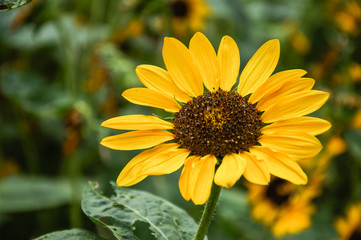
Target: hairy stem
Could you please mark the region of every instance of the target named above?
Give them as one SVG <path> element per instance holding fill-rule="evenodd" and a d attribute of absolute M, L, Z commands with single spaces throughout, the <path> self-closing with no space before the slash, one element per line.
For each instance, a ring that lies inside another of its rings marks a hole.
<path fill-rule="evenodd" d="M 206 205 L 201 219 L 199 225 L 199 227 L 195 236 L 194 240 L 203 240 L 206 235 L 209 226 L 213 216 L 216 206 L 221 190 L 221 187 L 213 183 L 211 190 L 211 193 Z"/>

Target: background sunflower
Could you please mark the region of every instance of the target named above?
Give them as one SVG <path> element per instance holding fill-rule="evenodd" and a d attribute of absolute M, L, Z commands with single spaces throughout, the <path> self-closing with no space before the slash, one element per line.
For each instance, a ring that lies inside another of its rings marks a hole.
<path fill-rule="evenodd" d="M 172 28 L 176 36 L 184 36 L 188 33 L 193 33 L 198 31 L 202 31 L 205 27 L 206 23 L 206 19 L 210 13 L 211 9 L 210 10 L 211 5 L 209 5 L 207 1 L 203 0 L 170 0 L 169 3 L 171 13 L 172 23 Z"/>
<path fill-rule="evenodd" d="M 317 206 L 315 203 L 315 199 L 322 194 L 323 187 L 326 183 L 326 176 L 325 171 L 328 169 L 331 159 L 345 151 L 345 142 L 339 136 L 333 136 L 327 144 L 324 149 L 317 157 L 306 159 L 301 162 L 301 166 L 309 173 L 309 183 L 305 186 L 297 186 L 278 178 L 274 178 L 268 186 L 261 186 L 252 184 L 248 184 L 248 197 L 252 208 L 251 213 L 255 219 L 271 229 L 275 236 L 281 237 L 290 234 L 295 234 L 303 231 L 311 227 L 313 216 L 317 210 Z"/>

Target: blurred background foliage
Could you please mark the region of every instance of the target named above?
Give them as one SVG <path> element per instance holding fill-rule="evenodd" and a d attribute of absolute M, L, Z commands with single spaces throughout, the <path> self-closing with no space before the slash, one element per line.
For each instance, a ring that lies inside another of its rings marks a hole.
<path fill-rule="evenodd" d="M 281 43 L 281 58 L 276 71 L 297 68 L 308 70 L 308 76 L 316 80 L 315 88 L 332 93 L 325 107 L 313 115 L 328 119 L 333 125 L 332 129 L 320 137 L 325 149 L 314 159 L 305 159 L 302 164 L 309 177 L 309 185 L 297 187 L 276 178 L 268 187 L 251 185 L 242 180 L 230 191 L 223 189 L 216 217 L 208 234 L 210 240 L 215 239 L 361 239 L 361 207 L 356 207 L 361 200 L 361 4 L 359 0 L 305 0 L 299 1 L 277 0 L 102 0 L 33 0 L 26 6 L 0 13 L 0 239 L 31 239 L 50 232 L 78 227 L 95 232 L 100 230 L 82 212 L 80 206 L 82 189 L 88 180 L 97 181 L 107 191 L 110 181 L 114 181 L 121 170 L 138 151 L 114 151 L 98 145 L 101 139 L 112 134 L 112 130 L 101 128 L 100 123 L 108 118 L 128 114 L 153 114 L 168 116 L 165 112 L 131 104 L 121 97 L 121 93 L 128 88 L 141 85 L 135 74 L 135 67 L 140 64 L 150 64 L 164 67 L 161 53 L 163 37 L 174 36 L 187 45 L 194 32 L 203 31 L 216 49 L 222 36 L 229 35 L 237 41 L 241 55 L 241 68 L 264 41 L 277 37 Z M 164 198 L 186 210 L 194 219 L 199 220 L 202 208 L 185 201 L 180 195 L 177 183 L 180 171 L 170 175 L 150 177 L 132 188 L 148 191 Z M 139 225 L 135 233 L 141 239 L 145 239 L 141 232 L 148 226 Z M 1 1 L 1 11 L 6 10 L 3 4 L 10 1 Z"/>

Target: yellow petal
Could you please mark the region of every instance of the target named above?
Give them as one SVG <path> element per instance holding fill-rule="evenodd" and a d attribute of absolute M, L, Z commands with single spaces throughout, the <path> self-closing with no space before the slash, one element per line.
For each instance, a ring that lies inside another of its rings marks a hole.
<path fill-rule="evenodd" d="M 131 160 L 128 163 L 121 172 L 117 179 L 117 185 L 120 186 L 124 186 L 124 187 L 133 185 L 141 181 L 149 175 L 144 174 L 143 170 L 144 162 L 160 161 L 163 157 L 167 158 L 167 155 L 177 149 L 179 145 L 174 143 L 170 144 L 164 144 L 157 146 L 152 149 L 146 150 L 142 152 L 136 156 Z"/>
<path fill-rule="evenodd" d="M 201 95 L 203 92 L 203 86 L 202 77 L 197 66 L 194 61 L 192 56 L 187 49 L 181 42 L 174 38 L 164 38 L 163 54 L 163 58 L 167 69 L 176 86 L 185 92 L 190 96 L 195 97 Z"/>
<path fill-rule="evenodd" d="M 243 174 L 245 178 L 249 181 L 253 183 L 264 185 L 268 184 L 270 180 L 270 175 L 267 164 L 266 164 L 264 160 L 260 159 L 256 159 L 256 157 L 251 154 L 247 154 L 246 152 L 243 152 L 239 154 L 247 160 L 247 165 Z"/>
<path fill-rule="evenodd" d="M 102 126 L 114 129 L 125 130 L 144 130 L 167 129 L 173 129 L 174 125 L 171 123 L 160 119 L 154 116 L 138 115 L 129 115 L 125 116 L 121 116 L 112 118 L 105 121 L 100 125 Z"/>
<path fill-rule="evenodd" d="M 240 60 L 239 50 L 236 42 L 232 38 L 228 36 L 224 36 L 221 41 L 218 51 L 217 55 L 220 69 L 220 88 L 226 91 L 230 91 L 233 86 L 237 80 L 238 74 L 239 76 Z"/>
<path fill-rule="evenodd" d="M 258 141 L 261 145 L 270 149 L 273 151 L 280 152 L 291 156 L 297 158 L 305 158 L 312 157 L 318 154 L 322 148 L 321 144 L 317 138 L 309 134 L 300 132 L 295 133 L 291 131 L 289 132 L 283 132 L 274 132 L 269 134 L 267 133 L 261 136 Z"/>
<path fill-rule="evenodd" d="M 151 89 L 143 88 L 134 88 L 126 90 L 121 95 L 129 101 L 135 104 L 153 107 L 160 108 L 165 110 L 169 112 L 178 112 L 181 107 L 178 104 L 173 98 L 163 94 Z"/>
<path fill-rule="evenodd" d="M 190 151 L 186 149 L 173 149 L 175 150 L 169 152 L 158 155 L 156 159 L 153 159 L 145 161 L 141 170 L 145 175 L 162 175 L 171 173 L 176 171 L 183 165 L 185 160 L 190 153 Z"/>
<path fill-rule="evenodd" d="M 278 121 L 262 128 L 262 133 L 266 134 L 270 134 L 276 131 L 298 131 L 306 133 L 313 135 L 318 135 L 327 131 L 331 126 L 331 125 L 328 121 L 321 119 L 313 117 L 296 117 L 294 118 L 288 119 L 280 121 Z"/>
<path fill-rule="evenodd" d="M 217 159 L 212 155 L 205 155 L 207 156 L 202 157 L 195 166 L 195 171 L 197 175 L 194 179 L 195 179 L 195 182 L 193 191 L 192 196 L 192 200 L 196 205 L 200 205 L 205 203 L 208 199 L 210 194 L 211 188 L 213 181 L 215 169 L 215 166 L 217 162 Z"/>
<path fill-rule="evenodd" d="M 278 39 L 268 41 L 262 45 L 249 61 L 241 73 L 238 88 L 238 92 L 241 96 L 245 96 L 253 92 L 266 81 L 275 69 L 279 59 L 280 51 L 280 45 Z"/>
<path fill-rule="evenodd" d="M 270 173 L 276 176 L 287 180 L 295 184 L 307 184 L 307 177 L 299 165 L 295 161 L 291 160 L 289 156 L 281 153 L 274 152 L 266 148 L 256 146 L 250 148 L 250 153 L 256 156 L 257 159 L 263 159 L 268 166 Z"/>
<path fill-rule="evenodd" d="M 196 180 L 194 176 L 198 176 L 198 173 L 195 172 L 195 166 L 200 159 L 200 156 L 191 156 L 186 159 L 180 178 L 178 183 L 181 194 L 185 200 L 189 201 L 190 200 L 193 193 L 193 190 L 196 183 Z M 198 167 L 197 170 L 201 170 Z"/>
<path fill-rule="evenodd" d="M 149 65 L 141 65 L 136 68 L 136 73 L 141 82 L 149 89 L 155 90 L 168 96 L 172 98 L 176 98 L 179 102 L 186 102 L 192 99 L 187 94 L 178 88 L 172 80 L 168 72 L 161 68 L 155 66 Z"/>
<path fill-rule="evenodd" d="M 337 231 L 337 232 L 341 233 L 348 232 L 350 228 L 349 224 L 346 220 L 342 218 L 338 218 L 337 220 L 336 218 L 335 224 L 335 228 Z"/>
<path fill-rule="evenodd" d="M 223 159 L 221 164 L 217 170 L 215 176 L 214 181 L 217 185 L 230 189 L 242 175 L 245 169 L 247 162 L 247 160 L 241 155 L 233 153 L 229 154 L 227 154 Z"/>
<path fill-rule="evenodd" d="M 189 50 L 198 65 L 204 84 L 209 91 L 214 91 L 218 90 L 219 86 L 219 66 L 216 54 L 213 47 L 206 37 L 202 33 L 198 32 L 192 37 L 189 47 Z"/>
<path fill-rule="evenodd" d="M 101 142 L 102 145 L 109 148 L 117 150 L 132 150 L 149 148 L 164 142 L 174 139 L 173 134 L 169 132 L 160 130 L 141 130 L 139 131 L 135 131 L 108 137 L 104 138 Z"/>
<path fill-rule="evenodd" d="M 263 96 L 263 98 L 259 101 L 257 105 L 257 109 L 261 111 L 265 111 L 268 109 L 279 100 L 288 95 L 289 95 L 307 90 L 311 90 L 315 82 L 313 79 L 309 78 L 301 78 L 294 81 L 289 81 L 284 84 L 276 91 L 270 94 Z"/>
<path fill-rule="evenodd" d="M 288 70 L 279 72 L 273 75 L 268 79 L 258 88 L 254 91 L 250 97 L 249 101 L 253 103 L 255 103 L 259 101 L 262 97 L 266 95 L 266 96 L 278 91 L 281 87 L 287 83 L 295 81 L 305 75 L 307 72 L 303 70 L 299 69 L 295 69 L 293 70 Z"/>
<path fill-rule="evenodd" d="M 311 91 L 305 91 L 292 94 L 285 96 L 280 99 L 262 114 L 262 122 L 268 123 L 286 119 L 303 116 L 313 112 L 320 108 L 327 100 L 329 96 L 329 93 L 313 90 Z"/>

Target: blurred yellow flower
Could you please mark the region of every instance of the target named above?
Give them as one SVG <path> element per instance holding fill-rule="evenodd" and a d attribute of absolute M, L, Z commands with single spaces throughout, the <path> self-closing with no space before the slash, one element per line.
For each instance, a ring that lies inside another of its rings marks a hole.
<path fill-rule="evenodd" d="M 351 79 L 355 82 L 361 82 L 361 64 L 360 64 L 356 62 L 352 62 L 349 67 L 349 73 L 351 77 Z"/>
<path fill-rule="evenodd" d="M 119 45 L 120 45 L 126 41 L 127 39 L 138 36 L 144 31 L 144 26 L 143 22 L 139 19 L 134 19 L 128 23 L 124 28 L 116 28 L 112 34 L 111 38 L 110 39 L 111 41 L 116 43 Z"/>
<path fill-rule="evenodd" d="M 305 34 L 300 31 L 296 31 L 298 32 L 293 33 L 290 38 L 291 44 L 295 51 L 301 54 L 305 54 L 309 52 L 311 45 L 311 44 L 309 40 L 306 36 Z"/>
<path fill-rule="evenodd" d="M 327 101 L 329 93 L 313 90 L 314 79 L 302 78 L 307 72 L 299 69 L 279 72 L 271 76 L 278 62 L 280 51 L 279 40 L 271 40 L 262 45 L 246 65 L 239 78 L 239 83 L 236 90 L 232 91 L 239 75 L 240 59 L 238 47 L 234 40 L 228 36 L 223 37 L 217 54 L 208 40 L 202 33 L 196 33 L 191 40 L 189 49 L 175 38 L 164 38 L 163 57 L 167 70 L 151 65 L 142 65 L 137 67 L 136 72 L 139 78 L 146 88 L 135 88 L 126 90 L 122 95 L 130 102 L 141 105 L 160 108 L 175 114 L 171 123 L 154 116 L 136 115 L 121 116 L 104 121 L 102 126 L 123 130 L 137 130 L 104 138 L 100 144 L 113 149 L 128 150 L 152 148 L 144 151 L 131 160 L 119 175 L 116 183 L 120 186 L 132 186 L 150 175 L 159 175 L 172 173 L 184 165 L 179 182 L 180 193 L 187 200 L 191 200 L 196 204 L 204 204 L 208 199 L 213 181 L 218 185 L 230 189 L 242 175 L 250 182 L 265 185 L 269 183 L 271 174 L 297 184 L 306 184 L 307 177 L 298 164 L 297 160 L 315 156 L 323 147 L 315 136 L 328 130 L 331 126 L 329 122 L 318 118 L 304 116 L 317 110 Z"/>
<path fill-rule="evenodd" d="M 335 227 L 338 233 L 339 233 L 339 237 L 338 240 L 356 240 L 361 239 L 361 203 L 357 203 L 357 204 L 351 206 L 347 211 L 345 218 L 341 218 L 337 219 L 335 223 Z"/>
<path fill-rule="evenodd" d="M 205 23 L 205 21 L 210 12 L 210 7 L 206 0 L 171 0 L 170 5 L 172 17 L 172 27 L 174 31 L 175 35 L 181 36 L 185 35 L 189 31 L 194 32 L 203 30 Z"/>
<path fill-rule="evenodd" d="M 347 1 L 333 0 L 335 1 L 331 1 L 331 8 L 334 10 L 331 10 L 332 17 L 339 28 L 342 31 L 348 34 L 352 35 L 356 35 L 360 33 L 361 17 L 361 6 L 359 1 L 349 0 L 351 1 Z"/>
<path fill-rule="evenodd" d="M 252 207 L 251 211 L 253 218 L 267 226 L 271 227 L 273 234 L 278 237 L 288 234 L 294 234 L 304 230 L 311 226 L 311 217 L 315 210 L 315 207 L 311 200 L 319 194 L 319 186 L 315 184 L 309 184 L 305 187 L 299 188 L 301 187 L 291 184 L 291 183 L 279 178 L 274 178 L 267 187 L 253 184 L 248 184 L 249 192 L 248 196 Z"/>
<path fill-rule="evenodd" d="M 344 140 L 344 139 L 339 136 L 335 135 L 336 136 L 331 137 L 325 149 L 325 155 L 330 158 L 334 157 L 341 154 L 346 151 L 347 146 L 345 141 Z"/>
<path fill-rule="evenodd" d="M 339 155 L 345 152 L 347 148 L 347 144 L 343 138 L 337 135 L 333 135 L 329 140 L 321 153 L 315 158 L 303 159 L 305 160 L 300 161 L 300 165 L 305 168 L 312 170 L 312 175 L 318 175 L 318 178 L 322 178 L 329 165 L 330 160 Z"/>
<path fill-rule="evenodd" d="M 315 159 L 311 158 L 301 163 L 309 169 L 313 169 L 308 185 L 303 187 L 296 186 L 279 178 L 272 180 L 268 186 L 263 186 L 251 184 L 247 184 L 249 191 L 248 196 L 251 206 L 251 213 L 254 219 L 271 228 L 274 236 L 281 237 L 287 234 L 293 234 L 298 233 L 310 227 L 312 223 L 312 216 L 315 211 L 316 207 L 313 203 L 313 199 L 320 195 L 322 191 L 323 182 L 325 178 L 325 174 L 329 161 L 334 157 L 342 153 L 346 150 L 346 143 L 341 137 L 333 135 L 325 148 L 319 156 Z"/>
<path fill-rule="evenodd" d="M 284 22 L 284 26 L 289 35 L 289 40 L 290 44 L 295 51 L 300 54 L 307 54 L 309 51 L 311 47 L 311 43 L 307 36 L 302 32 L 300 28 L 298 23 L 294 20 L 289 20 Z"/>

